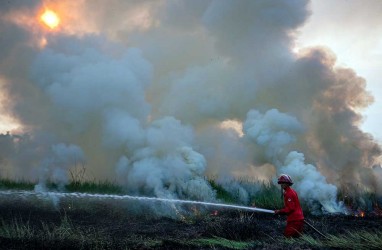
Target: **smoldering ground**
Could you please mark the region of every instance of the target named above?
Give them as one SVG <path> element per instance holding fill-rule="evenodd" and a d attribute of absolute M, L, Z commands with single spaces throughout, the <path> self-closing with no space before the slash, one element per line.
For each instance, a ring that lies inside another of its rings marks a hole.
<path fill-rule="evenodd" d="M 54 206 L 49 199 L 44 199 L 44 194 L 31 193 L 28 199 L 20 195 L 2 193 L 0 195 L 0 225 L 0 240 L 4 249 L 23 249 L 27 247 L 31 249 L 51 248 L 60 249 L 124 249 L 128 248 L 159 249 L 208 249 L 212 248 L 225 249 L 290 249 L 303 248 L 326 249 L 330 248 L 363 249 L 375 249 L 380 239 L 376 239 L 372 242 L 367 240 L 367 236 L 360 241 L 349 241 L 349 232 L 356 236 L 363 230 L 369 232 L 369 236 L 379 231 L 381 217 L 369 215 L 364 217 L 334 215 L 316 216 L 306 215 L 307 220 L 317 229 L 326 235 L 331 235 L 332 240 L 327 240 L 308 227 L 305 228 L 305 236 L 310 237 L 306 240 L 288 241 L 283 238 L 282 231 L 285 226 L 284 218 L 264 213 L 254 213 L 236 210 L 216 209 L 211 210 L 206 207 L 185 206 L 178 208 L 177 213 L 158 213 L 154 210 L 165 204 L 150 204 L 143 202 L 138 203 L 127 199 L 100 199 L 96 197 L 84 199 L 71 195 L 66 197 Z M 166 211 L 175 209 L 169 205 Z M 342 245 L 338 245 L 338 241 L 342 241 Z M 358 229 L 353 229 L 356 223 Z"/>
<path fill-rule="evenodd" d="M 296 188 L 303 198 L 320 202 L 325 210 L 336 211 L 343 209 L 336 199 L 337 187 L 357 185 L 380 192 L 380 163 L 381 149 L 372 136 L 359 129 L 362 119 L 361 111 L 373 103 L 373 97 L 366 90 L 366 81 L 352 69 L 336 66 L 336 57 L 327 47 L 306 48 L 298 53 L 293 52 L 293 46 L 299 30 L 310 17 L 310 2 L 305 0 L 293 1 L 112 1 L 105 2 L 81 1 L 47 1 L 22 1 L 2 3 L 1 14 L 0 69 L 3 97 L 2 111 L 18 120 L 23 129 L 1 137 L 1 164 L 3 177 L 32 179 L 43 183 L 50 179 L 64 183 L 68 181 L 68 171 L 78 164 L 86 165 L 90 178 L 114 180 L 128 189 L 131 193 L 173 198 L 187 198 L 201 200 L 216 200 L 216 194 L 204 177 L 211 174 L 218 179 L 249 177 L 270 180 L 279 173 L 288 173 L 299 183 Z M 56 30 L 48 30 L 38 19 L 43 8 L 51 8 L 61 15 L 61 23 Z M 245 198 L 246 187 L 239 187 Z"/>

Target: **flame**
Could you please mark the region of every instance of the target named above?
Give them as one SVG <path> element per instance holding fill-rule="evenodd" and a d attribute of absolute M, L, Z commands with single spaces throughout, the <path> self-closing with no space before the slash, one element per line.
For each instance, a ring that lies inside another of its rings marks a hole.
<path fill-rule="evenodd" d="M 60 21 L 59 17 L 58 16 L 54 11 L 47 9 L 46 9 L 44 13 L 41 15 L 40 20 L 47 26 L 51 29 L 54 29 L 59 25 Z"/>
<path fill-rule="evenodd" d="M 356 216 L 354 217 L 361 217 L 361 218 L 365 217 L 365 211 L 363 211 L 359 209 L 359 210 L 356 211 L 354 215 Z"/>

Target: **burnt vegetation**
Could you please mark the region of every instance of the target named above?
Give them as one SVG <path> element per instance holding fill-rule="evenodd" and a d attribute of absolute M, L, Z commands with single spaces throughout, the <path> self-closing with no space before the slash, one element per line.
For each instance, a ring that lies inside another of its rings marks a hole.
<path fill-rule="evenodd" d="M 136 201 L 92 198 L 84 199 L 76 197 L 55 199 L 47 197 L 23 196 L 21 191 L 20 195 L 4 194 L 0 195 L 0 248 L 5 249 L 164 249 L 327 249 L 335 248 L 354 249 L 376 249 L 382 247 L 381 226 L 382 220 L 377 197 L 372 202 L 374 206 L 362 207 L 363 202 L 356 205 L 357 200 L 365 200 L 369 196 L 354 198 L 353 212 L 348 214 L 330 214 L 312 215 L 307 209 L 305 213 L 307 221 L 327 237 L 323 237 L 306 225 L 304 236 L 298 239 L 285 239 L 282 235 L 286 218 L 264 213 L 255 213 L 189 204 L 184 205 L 164 204 L 157 202 L 144 202 Z M 280 193 L 276 187 L 264 185 L 252 199 L 258 207 L 273 209 L 280 204 Z M 213 187 L 218 190 L 217 194 L 222 202 L 235 203 L 235 195 L 227 192 L 218 184 L 212 183 Z M 76 191 L 88 188 L 90 184 L 78 184 L 68 184 L 68 190 Z M 6 187 L 16 188 L 17 184 L 5 180 L 2 184 L 3 191 Z M 103 182 L 104 187 L 117 193 L 123 191 Z M 52 183 L 47 187 L 56 188 Z M 276 203 L 271 206 L 273 198 Z M 23 183 L 24 188 L 29 186 Z"/>

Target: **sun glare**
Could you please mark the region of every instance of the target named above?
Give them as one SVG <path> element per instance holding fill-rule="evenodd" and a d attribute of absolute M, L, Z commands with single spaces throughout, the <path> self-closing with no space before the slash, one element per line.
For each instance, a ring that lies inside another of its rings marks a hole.
<path fill-rule="evenodd" d="M 56 28 L 59 25 L 60 21 L 60 20 L 58 16 L 54 11 L 50 10 L 45 10 L 45 12 L 41 15 L 41 19 L 43 23 L 47 26 L 52 29 Z"/>

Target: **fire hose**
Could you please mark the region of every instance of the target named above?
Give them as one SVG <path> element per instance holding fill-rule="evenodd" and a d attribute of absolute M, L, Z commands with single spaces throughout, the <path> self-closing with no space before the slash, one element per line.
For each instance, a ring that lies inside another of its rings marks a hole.
<path fill-rule="evenodd" d="M 317 233 L 326 239 L 327 239 L 329 238 L 318 230 L 312 225 L 305 220 L 304 219 L 304 223 L 307 225 Z"/>
<path fill-rule="evenodd" d="M 306 224 L 308 226 L 321 236 L 325 238 L 326 239 L 328 239 L 328 237 L 321 232 L 308 222 L 304 219 L 304 224 Z M 274 211 L 272 210 L 257 208 L 252 208 L 248 209 L 251 210 L 259 212 L 271 213 L 274 214 Z"/>
<path fill-rule="evenodd" d="M 206 202 L 195 201 L 175 200 L 171 200 L 172 202 L 187 203 L 204 205 L 211 206 L 215 206 L 229 208 L 236 209 L 247 210 L 255 212 L 259 212 L 275 214 L 274 210 L 265 209 L 261 208 L 254 207 L 240 206 L 227 204 L 223 204 Z M 304 223 L 314 230 L 317 233 L 323 237 L 327 239 L 328 237 L 326 236 L 309 223 L 305 220 L 304 219 Z M 165 201 L 168 199 L 154 198 L 144 198 L 146 199 L 150 199 L 161 200 Z"/>

